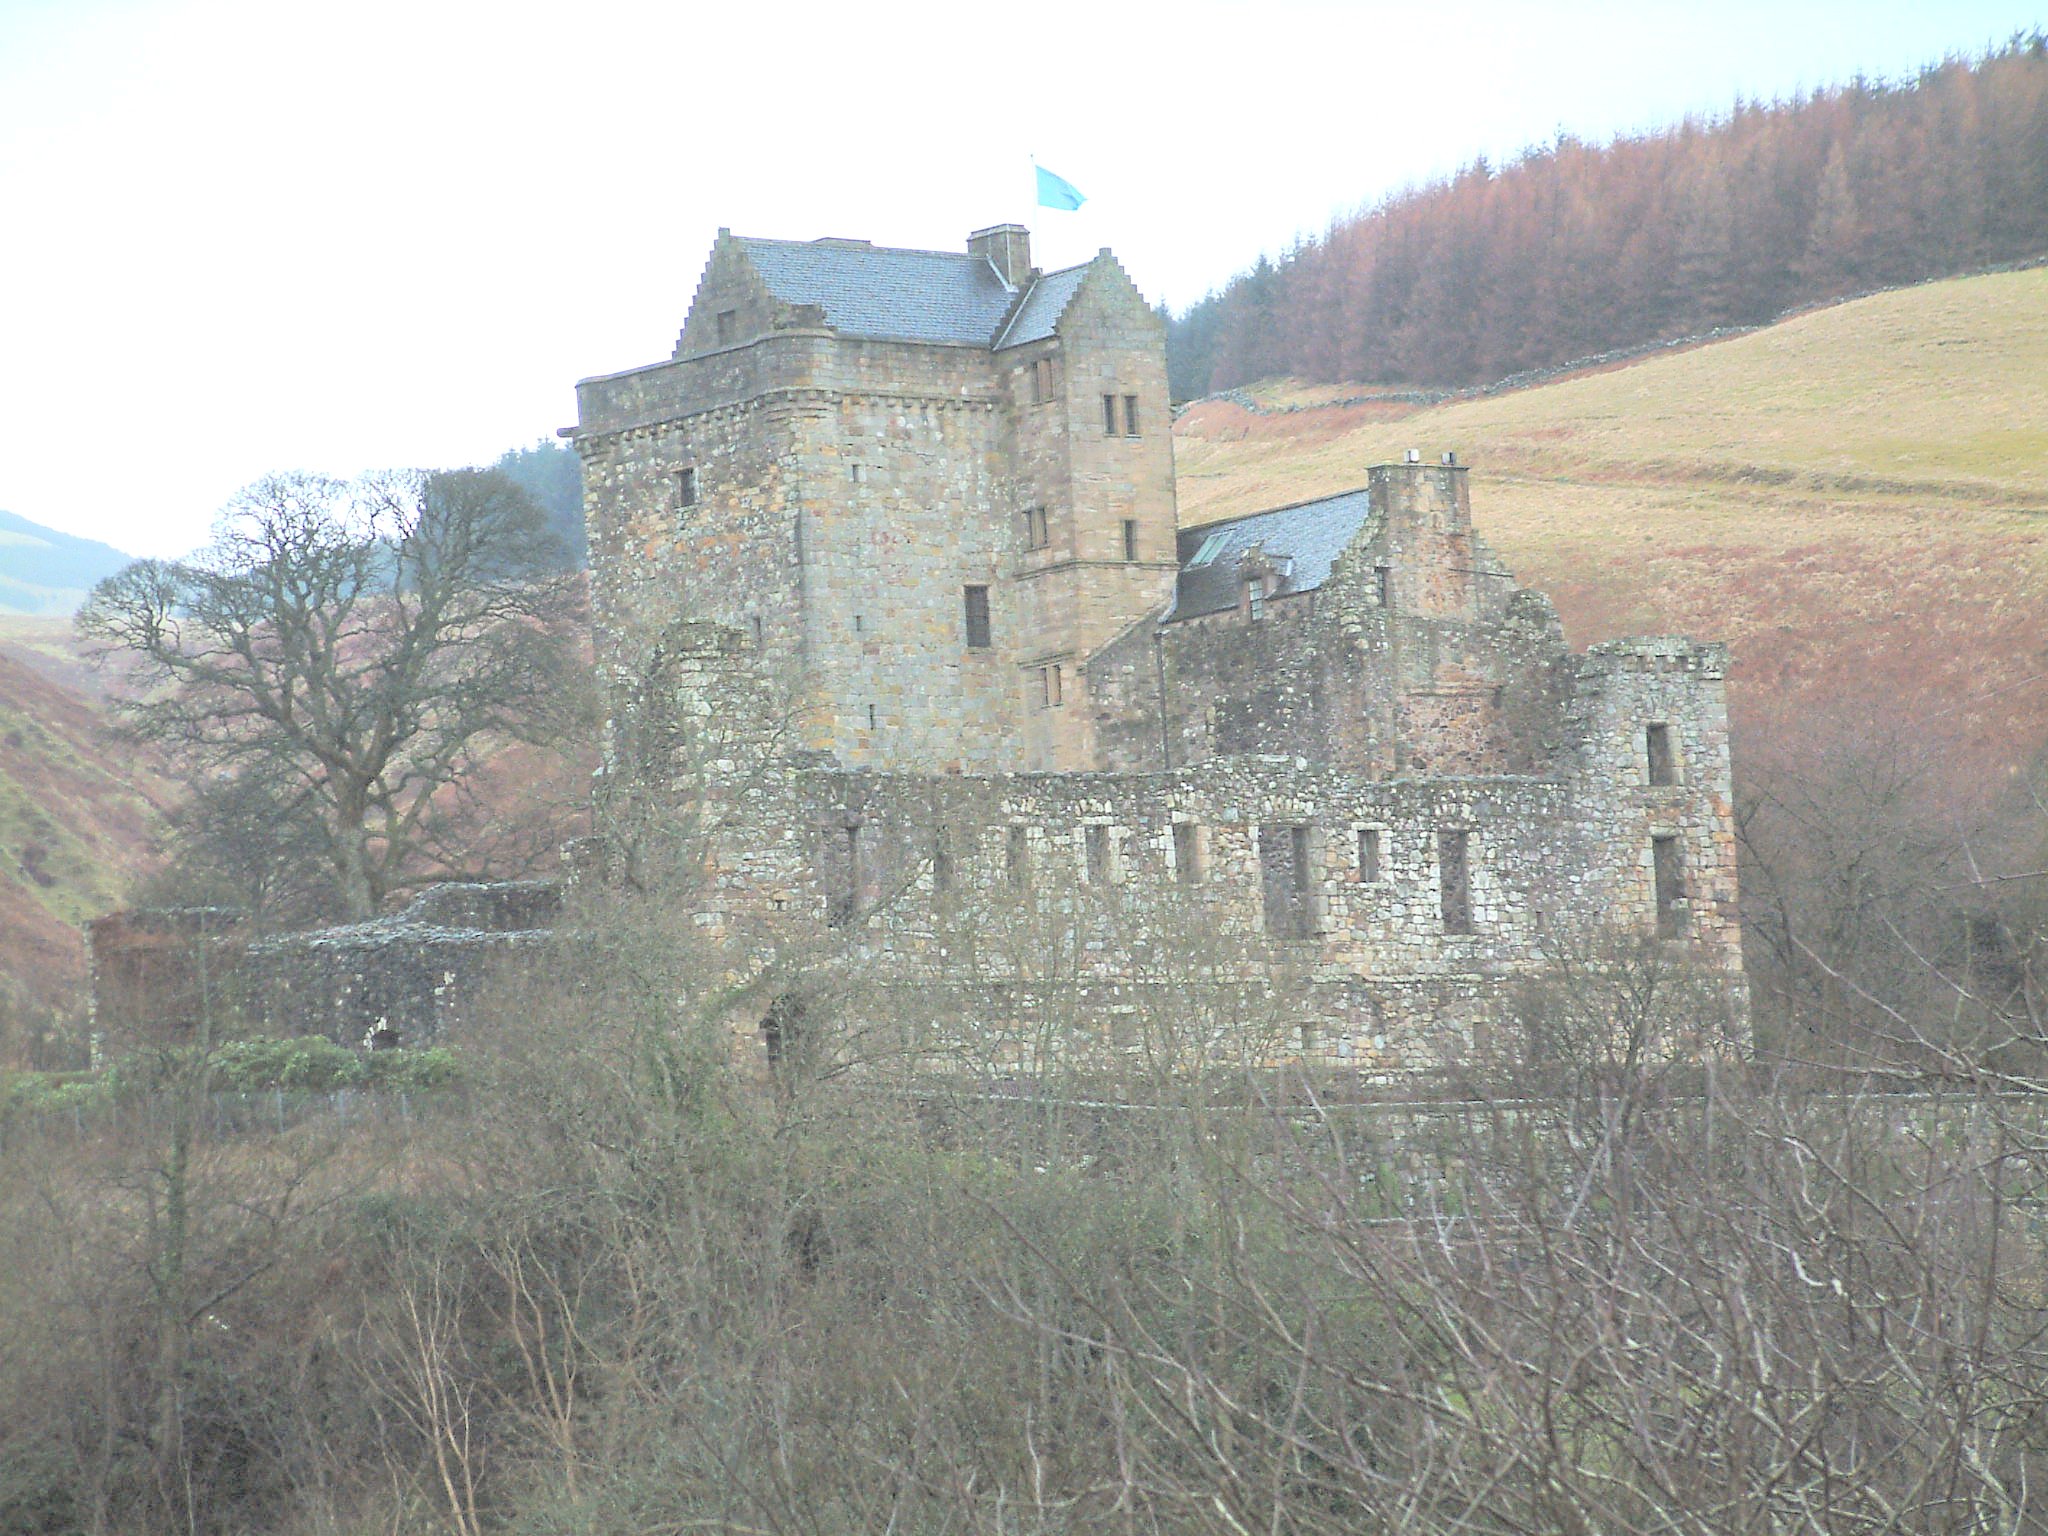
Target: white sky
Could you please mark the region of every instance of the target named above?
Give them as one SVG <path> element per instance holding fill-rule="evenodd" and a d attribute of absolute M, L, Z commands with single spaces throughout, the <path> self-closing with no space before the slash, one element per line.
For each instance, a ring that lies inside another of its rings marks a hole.
<path fill-rule="evenodd" d="M 752 234 L 956 248 L 973 226 L 1028 218 L 1041 266 L 1065 265 L 1110 244 L 1149 297 L 1181 307 L 1335 214 L 1484 154 L 1500 161 L 1562 129 L 1592 140 L 1864 73 L 1891 77 L 2048 20 L 2048 0 L 1443 1 L 1404 5 L 1307 0 L 901 4 L 717 3 L 202 0 L 0 0 L 0 508 L 147 555 L 192 548 L 230 492 L 266 471 L 484 462 L 573 420 L 573 380 L 666 357 L 718 225 Z M 1078 215 L 1030 208 L 1032 154 L 1091 198 Z"/>

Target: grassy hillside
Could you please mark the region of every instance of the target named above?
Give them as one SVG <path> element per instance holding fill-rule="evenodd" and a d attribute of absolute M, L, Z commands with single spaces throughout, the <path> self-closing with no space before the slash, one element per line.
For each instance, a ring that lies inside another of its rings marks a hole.
<path fill-rule="evenodd" d="M 1916 737 L 1938 748 L 1943 770 L 1998 782 L 2048 747 L 2048 389 L 2048 269 L 1931 283 L 1809 313 L 1757 333 L 1493 398 L 1418 409 L 1318 404 L 1330 393 L 1269 388 L 1260 399 L 1297 408 L 1263 415 L 1217 400 L 1190 407 L 1176 428 L 1182 516 L 1190 524 L 1359 484 L 1370 463 L 1453 448 L 1472 469 L 1475 521 L 1525 580 L 1553 594 L 1576 645 L 1635 631 L 1676 630 L 1731 640 L 1737 657 L 1732 699 L 1743 746 L 1755 751 L 1789 728 Z"/>
<path fill-rule="evenodd" d="M 108 733 L 106 712 L 70 645 L 68 620 L 0 619 L 0 1004 L 36 1012 L 76 1006 L 82 997 L 84 953 L 80 924 L 118 906 L 125 884 L 155 857 L 163 810 L 174 789 Z"/>

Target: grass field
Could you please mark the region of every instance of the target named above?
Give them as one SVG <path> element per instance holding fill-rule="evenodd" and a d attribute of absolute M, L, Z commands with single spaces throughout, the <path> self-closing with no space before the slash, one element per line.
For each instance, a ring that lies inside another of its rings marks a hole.
<path fill-rule="evenodd" d="M 1937 748 L 1943 771 L 1996 785 L 2048 748 L 2048 269 L 1927 284 L 1807 313 L 1766 330 L 1500 396 L 1390 414 L 1384 406 L 1316 406 L 1332 392 L 1268 386 L 1259 399 L 1308 407 L 1263 416 L 1219 400 L 1190 407 L 1176 427 L 1182 518 L 1188 524 L 1361 484 L 1366 467 L 1417 446 L 1431 459 L 1450 449 L 1472 468 L 1475 522 L 1526 581 L 1552 593 L 1576 645 L 1635 631 L 1681 631 L 1733 642 L 1738 749 L 1762 750 L 1797 722 L 1823 721 L 1837 734 L 1915 734 Z"/>

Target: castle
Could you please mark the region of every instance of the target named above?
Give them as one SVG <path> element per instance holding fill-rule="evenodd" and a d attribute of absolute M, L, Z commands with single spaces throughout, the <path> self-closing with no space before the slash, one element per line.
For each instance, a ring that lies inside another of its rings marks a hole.
<path fill-rule="evenodd" d="M 1039 272 L 1024 227 L 1000 224 L 948 252 L 718 236 L 670 359 L 580 383 L 573 443 L 583 462 L 599 670 L 609 704 L 599 833 L 639 885 L 680 893 L 701 929 L 780 962 L 788 987 L 757 1017 L 771 1055 L 800 1014 L 804 944 L 827 934 L 859 963 L 864 1007 L 1026 1064 L 1056 1029 L 1116 1044 L 1149 1017 L 1210 1012 L 1224 1033 L 1253 1014 L 1280 1025 L 1256 1054 L 1306 1056 L 1372 1073 L 1417 1070 L 1494 1027 L 1518 982 L 1550 972 L 1562 951 L 1617 932 L 1653 937 L 1720 985 L 1724 1044 L 1743 1016 L 1722 646 L 1659 636 L 1569 651 L 1549 601 L 1522 587 L 1472 528 L 1466 469 L 1451 455 L 1371 467 L 1353 492 L 1180 528 L 1161 322 L 1107 249 L 1085 265 Z"/>
<path fill-rule="evenodd" d="M 1370 467 L 1354 491 L 1180 528 L 1161 322 L 1111 255 L 1049 274 L 1032 267 L 1026 229 L 1001 224 L 952 253 L 718 236 L 671 359 L 577 386 L 597 658 L 608 706 L 595 838 L 577 868 L 631 889 L 714 947 L 734 1029 L 771 1061 L 830 1011 L 843 1039 L 885 1040 L 899 1054 L 1015 1072 L 1078 1054 L 1297 1062 L 1381 1077 L 1441 1067 L 1494 1037 L 1535 983 L 1634 943 L 1706 980 L 1695 1048 L 1738 1049 L 1744 1019 L 1722 646 L 1660 636 L 1568 650 L 1551 604 L 1516 581 L 1472 527 L 1466 469 L 1450 454 Z M 206 975 L 235 967 L 244 1008 L 280 1031 L 414 1044 L 467 1017 L 492 973 L 545 958 L 559 890 L 520 885 L 444 888 L 373 924 L 258 940 L 215 910 L 122 914 L 91 925 L 96 1028 L 110 1033 L 187 1028 Z"/>

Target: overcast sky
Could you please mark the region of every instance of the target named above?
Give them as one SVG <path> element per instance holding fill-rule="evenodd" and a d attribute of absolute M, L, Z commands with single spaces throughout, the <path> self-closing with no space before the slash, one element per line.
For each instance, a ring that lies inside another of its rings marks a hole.
<path fill-rule="evenodd" d="M 265 471 L 484 462 L 573 420 L 573 380 L 666 357 L 719 224 L 750 234 L 956 248 L 971 227 L 1024 217 L 1047 268 L 1112 245 L 1147 296 L 1179 307 L 1340 212 L 1484 154 L 1499 161 L 1562 130 L 1594 141 L 1849 77 L 1901 75 L 1948 52 L 1971 52 L 2048 17 L 2048 0 L 1790 0 L 1365 3 L 874 3 L 636 4 L 613 0 L 297 4 L 274 0 L 0 0 L 0 508 L 142 554 L 179 554 L 197 543 L 228 494 Z M 1030 207 L 1032 155 L 1090 197 L 1077 215 Z"/>

